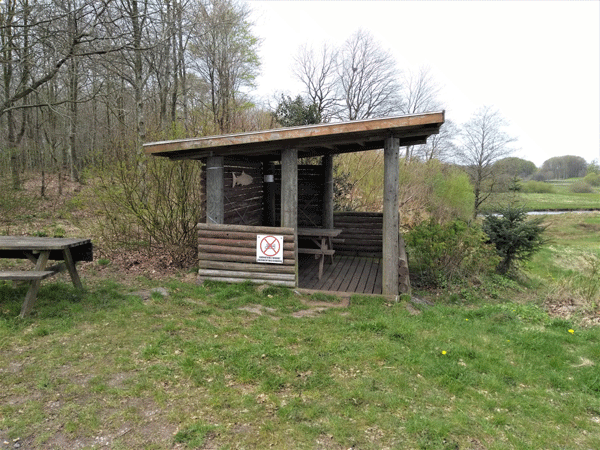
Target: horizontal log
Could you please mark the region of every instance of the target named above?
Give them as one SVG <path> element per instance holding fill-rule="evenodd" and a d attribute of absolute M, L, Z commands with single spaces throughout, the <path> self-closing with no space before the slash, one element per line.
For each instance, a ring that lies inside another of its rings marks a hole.
<path fill-rule="evenodd" d="M 334 249 L 338 249 L 362 251 L 381 252 L 382 252 L 382 244 L 376 245 L 349 245 L 346 243 L 342 243 L 344 244 L 339 244 L 335 246 L 334 245 Z"/>
<path fill-rule="evenodd" d="M 211 253 L 199 252 L 198 257 L 199 261 L 205 260 L 214 261 L 227 261 L 239 263 L 256 263 L 256 256 L 249 256 L 233 254 L 227 254 Z M 283 265 L 295 265 L 295 258 L 285 258 L 284 255 Z"/>
<path fill-rule="evenodd" d="M 383 213 L 381 212 L 363 212 L 347 211 L 341 212 L 343 211 L 338 211 L 334 212 L 334 220 L 339 217 L 375 217 L 375 218 L 379 217 L 383 217 Z"/>
<path fill-rule="evenodd" d="M 201 230 L 199 232 L 199 239 L 223 239 L 242 240 L 246 240 L 256 242 L 256 238 L 257 234 L 276 235 L 280 234 L 276 232 L 250 233 L 225 231 Z M 289 242 L 292 243 L 294 242 L 294 235 L 292 234 L 287 235 L 283 233 L 284 241 L 284 245 Z"/>
<path fill-rule="evenodd" d="M 218 238 L 213 238 L 199 237 L 199 243 L 203 245 L 221 246 L 234 247 L 252 248 L 256 251 L 256 235 L 253 239 L 245 239 L 241 240 Z M 293 251 L 295 247 L 293 242 L 284 242 L 283 246 L 284 250 Z"/>
<path fill-rule="evenodd" d="M 253 263 L 241 263 L 206 260 L 199 260 L 199 268 L 204 269 L 222 269 L 246 272 L 267 273 L 280 273 L 295 274 L 296 272 L 295 265 L 271 264 L 251 262 Z"/>
<path fill-rule="evenodd" d="M 337 249 L 339 250 L 336 250 L 336 254 L 343 256 L 355 256 L 375 258 L 380 258 L 382 257 L 382 253 L 381 251 L 375 252 L 377 251 L 361 251 L 341 249 Z"/>
<path fill-rule="evenodd" d="M 236 247 L 221 246 L 211 245 L 205 245 L 201 244 L 198 246 L 199 252 L 208 253 L 226 254 L 243 255 L 256 255 L 256 247 L 252 248 Z M 294 258 L 294 251 L 289 251 L 283 250 L 283 258 Z"/>
<path fill-rule="evenodd" d="M 294 229 L 286 227 L 269 227 L 247 226 L 220 224 L 209 224 L 201 223 L 196 226 L 200 230 L 220 231 L 222 232 L 226 231 L 231 232 L 243 232 L 259 234 L 294 235 Z"/>
<path fill-rule="evenodd" d="M 212 276 L 230 278 L 247 278 L 245 279 L 260 278 L 265 280 L 280 281 L 289 281 L 294 282 L 296 278 L 296 274 L 262 273 L 258 274 L 254 272 L 231 271 L 225 270 L 200 269 L 198 273 L 201 277 L 214 277 Z"/>
<path fill-rule="evenodd" d="M 333 239 L 334 244 L 346 246 L 355 246 L 359 247 L 366 246 L 382 246 L 382 239 L 370 239 L 366 237 L 362 239 L 354 237 L 344 237 L 343 239 L 339 240 L 336 238 Z"/>
<path fill-rule="evenodd" d="M 272 280 L 268 280 L 259 278 L 245 279 L 247 278 L 237 278 L 215 277 L 199 277 L 200 280 L 207 279 L 229 283 L 241 283 L 249 281 L 253 283 L 260 284 L 269 284 L 282 286 L 289 287 L 296 287 L 296 282 Z"/>
<path fill-rule="evenodd" d="M 345 232 L 350 233 L 363 233 L 367 231 L 371 232 L 372 231 L 377 231 L 382 234 L 383 227 L 382 224 L 374 224 L 370 223 L 360 224 L 352 223 L 354 224 L 334 224 L 334 228 L 341 229 Z"/>

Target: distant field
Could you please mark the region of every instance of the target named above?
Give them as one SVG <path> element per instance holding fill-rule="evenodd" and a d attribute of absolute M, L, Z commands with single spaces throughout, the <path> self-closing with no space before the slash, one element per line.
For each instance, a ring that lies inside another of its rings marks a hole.
<path fill-rule="evenodd" d="M 531 211 L 544 210 L 596 210 L 600 209 L 600 193 L 578 194 L 567 192 L 559 192 L 550 194 L 539 194 L 535 193 L 527 194 L 521 194 L 524 203 L 526 208 Z"/>
<path fill-rule="evenodd" d="M 527 209 L 532 211 L 543 210 L 600 210 L 600 191 L 597 187 L 593 193 L 574 193 L 570 191 L 569 186 L 580 179 L 570 179 L 566 180 L 554 180 L 550 182 L 554 187 L 555 193 L 526 193 L 520 194 Z"/>

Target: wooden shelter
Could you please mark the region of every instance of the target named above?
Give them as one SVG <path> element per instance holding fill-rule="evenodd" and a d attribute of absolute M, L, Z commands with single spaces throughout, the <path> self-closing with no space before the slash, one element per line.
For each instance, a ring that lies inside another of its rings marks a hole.
<path fill-rule="evenodd" d="M 444 111 L 430 113 L 269 130 L 257 132 L 148 143 L 143 146 L 147 154 L 166 157 L 174 160 L 189 159 L 201 160 L 205 165 L 203 185 L 205 218 L 199 226 L 200 277 L 232 281 L 249 280 L 296 286 L 301 278 L 298 271 L 299 250 L 298 229 L 330 230 L 339 229 L 342 233 L 332 241 L 337 256 L 342 253 L 383 257 L 380 264 L 381 294 L 398 295 L 402 288 L 399 278 L 399 253 L 402 249 L 399 233 L 398 195 L 399 179 L 399 147 L 425 143 L 428 136 L 438 133 L 444 119 Z M 383 148 L 384 156 L 384 177 L 383 214 L 333 214 L 333 154 L 364 151 Z M 282 261 L 275 264 L 257 262 L 257 236 L 281 236 Z M 322 164 L 318 166 L 299 166 L 298 159 L 310 156 L 322 156 Z M 333 256 L 330 249 L 316 257 Z M 401 272 L 406 262 L 400 261 Z"/>

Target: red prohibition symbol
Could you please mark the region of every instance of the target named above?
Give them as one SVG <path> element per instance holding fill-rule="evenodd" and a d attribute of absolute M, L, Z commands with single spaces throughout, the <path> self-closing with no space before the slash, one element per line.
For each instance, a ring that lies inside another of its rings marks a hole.
<path fill-rule="evenodd" d="M 266 236 L 261 240 L 260 247 L 262 253 L 266 256 L 270 256 L 270 257 L 274 256 L 278 254 L 280 250 L 280 243 L 278 239 L 272 236 Z"/>

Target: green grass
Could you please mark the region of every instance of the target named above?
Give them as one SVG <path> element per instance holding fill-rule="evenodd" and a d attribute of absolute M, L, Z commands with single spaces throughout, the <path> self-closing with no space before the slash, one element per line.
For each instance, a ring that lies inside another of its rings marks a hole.
<path fill-rule="evenodd" d="M 572 179 L 568 180 L 562 180 L 550 183 L 554 188 L 554 193 L 523 193 L 518 196 L 523 202 L 528 210 L 536 211 L 551 210 L 600 210 L 600 189 L 594 188 L 594 193 L 574 193 L 570 191 L 570 185 L 582 179 Z"/>
<path fill-rule="evenodd" d="M 286 288 L 269 288 L 259 293 L 251 284 L 233 285 L 210 283 L 200 286 L 172 280 L 163 283 L 170 296 L 153 296 L 144 301 L 119 284 L 105 281 L 80 293 L 61 283 L 44 283 L 32 316 L 24 320 L 17 318 L 24 290 L 0 284 L 0 442 L 18 439 L 24 448 L 174 448 L 305 448 L 420 449 L 477 448 L 495 449 L 530 448 L 600 448 L 600 390 L 600 328 L 581 328 L 577 322 L 550 317 L 536 305 L 513 302 L 459 306 L 442 303 L 411 316 L 404 304 L 371 297 L 353 296 L 349 308 L 332 308 L 315 315 L 297 317 L 294 313 L 307 308 L 302 299 Z"/>

